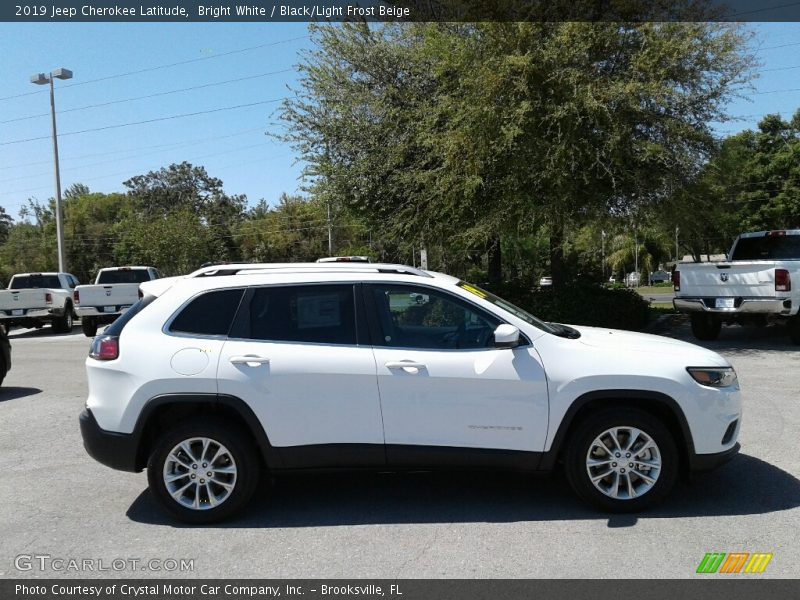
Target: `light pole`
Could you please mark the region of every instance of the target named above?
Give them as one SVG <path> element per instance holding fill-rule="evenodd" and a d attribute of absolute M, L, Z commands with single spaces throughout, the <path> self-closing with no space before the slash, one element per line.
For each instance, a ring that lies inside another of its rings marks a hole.
<path fill-rule="evenodd" d="M 52 139 L 54 162 L 54 172 L 56 193 L 55 197 L 56 217 L 58 258 L 59 272 L 65 272 L 66 268 L 66 262 L 65 258 L 61 204 L 61 187 L 57 138 L 56 115 L 54 93 L 54 78 L 65 80 L 72 78 L 73 74 L 70 70 L 62 68 L 53 70 L 50 74 L 41 73 L 31 76 L 30 81 L 35 84 L 40 85 L 50 84 L 50 96 L 52 131 Z"/>

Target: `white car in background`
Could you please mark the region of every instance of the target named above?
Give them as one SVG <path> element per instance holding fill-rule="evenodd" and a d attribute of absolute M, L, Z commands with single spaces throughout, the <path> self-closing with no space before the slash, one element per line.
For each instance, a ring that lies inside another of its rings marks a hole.
<path fill-rule="evenodd" d="M 140 266 L 105 267 L 98 272 L 94 285 L 81 285 L 76 287 L 73 292 L 73 301 L 77 315 L 81 318 L 82 330 L 87 337 L 94 337 L 99 326 L 113 322 L 117 317 L 133 305 L 139 298 L 139 285 L 146 281 L 150 281 L 159 277 L 159 273 L 154 267 Z"/>
<path fill-rule="evenodd" d="M 490 293 L 450 276 L 400 265 L 355 263 L 230 265 L 208 267 L 181 278 L 161 279 L 140 284 L 144 297 L 94 340 L 86 363 L 89 393 L 80 421 L 85 449 L 102 464 L 133 472 L 147 468 L 150 488 L 165 511 L 182 520 L 198 523 L 220 520 L 243 508 L 255 492 L 261 472 L 350 468 L 384 470 L 465 468 L 549 471 L 561 465 L 578 496 L 607 511 L 637 511 L 666 498 L 681 470 L 704 470 L 722 463 L 737 453 L 742 404 L 735 372 L 726 359 L 713 351 L 672 339 L 623 331 L 546 323 Z"/>

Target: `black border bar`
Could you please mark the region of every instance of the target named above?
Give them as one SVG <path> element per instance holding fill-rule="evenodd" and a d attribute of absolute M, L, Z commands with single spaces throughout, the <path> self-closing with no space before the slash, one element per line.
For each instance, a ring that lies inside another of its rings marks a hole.
<path fill-rule="evenodd" d="M 592 22 L 707 21 L 774 22 L 800 22 L 800 1 L 792 0 L 346 0 L 117 0 L 5 0 L 0 5 L 0 22 L 334 22 L 361 20 L 376 22 L 473 22 L 477 21 Z"/>

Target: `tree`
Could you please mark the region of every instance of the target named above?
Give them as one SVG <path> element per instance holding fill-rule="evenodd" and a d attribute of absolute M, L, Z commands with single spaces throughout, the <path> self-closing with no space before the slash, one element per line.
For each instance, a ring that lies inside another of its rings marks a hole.
<path fill-rule="evenodd" d="M 489 280 L 498 282 L 502 263 L 500 238 L 521 233 L 533 234 L 545 223 L 550 231 L 550 262 L 555 285 L 562 284 L 564 233 L 577 224 L 607 214 L 623 215 L 663 200 L 669 187 L 697 172 L 714 145 L 708 122 L 723 119 L 726 101 L 749 79 L 752 59 L 743 49 L 746 36 L 736 25 L 716 23 L 527 23 L 434 24 L 311 26 L 318 49 L 306 55 L 300 93 L 285 103 L 281 113 L 289 128 L 288 138 L 306 159 L 311 191 L 335 204 L 346 205 L 392 235 L 420 243 L 433 238 L 488 253 Z"/>
<path fill-rule="evenodd" d="M 228 261 L 238 258 L 238 248 L 232 237 L 233 228 L 242 217 L 246 203 L 246 196 L 225 194 L 222 180 L 210 176 L 202 166 L 193 166 L 186 161 L 134 177 L 124 182 L 141 218 L 148 221 L 168 218 L 173 212 L 197 214 L 209 232 L 208 261 Z"/>

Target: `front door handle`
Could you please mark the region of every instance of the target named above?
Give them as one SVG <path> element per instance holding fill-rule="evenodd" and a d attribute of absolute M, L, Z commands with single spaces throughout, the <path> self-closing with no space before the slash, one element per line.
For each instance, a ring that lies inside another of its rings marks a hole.
<path fill-rule="evenodd" d="M 421 370 L 426 369 L 426 365 L 421 363 L 410 361 L 391 361 L 386 363 L 385 362 L 385 367 L 391 370 L 401 369 L 405 372 L 411 374 L 418 374 Z"/>
<path fill-rule="evenodd" d="M 231 356 L 229 359 L 230 363 L 235 364 L 245 364 L 251 367 L 257 367 L 257 366 L 270 363 L 270 359 L 268 358 L 255 355 L 243 355 L 241 356 Z"/>

